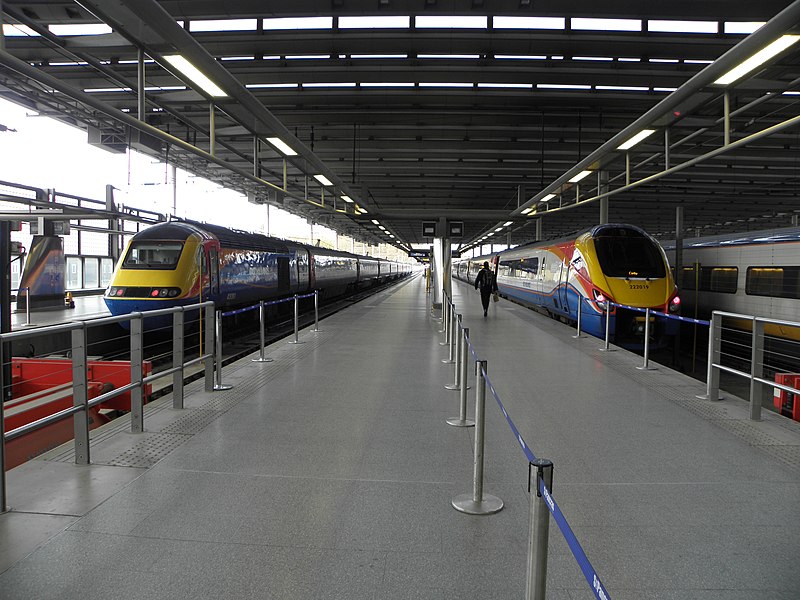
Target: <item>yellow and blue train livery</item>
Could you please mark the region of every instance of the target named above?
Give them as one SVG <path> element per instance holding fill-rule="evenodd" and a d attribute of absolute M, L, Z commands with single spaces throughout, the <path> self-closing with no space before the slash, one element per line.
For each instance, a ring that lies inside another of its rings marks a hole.
<path fill-rule="evenodd" d="M 472 282 L 483 261 L 489 260 L 494 266 L 501 295 L 545 311 L 552 316 L 567 321 L 576 321 L 580 305 L 582 330 L 602 338 L 605 334 L 605 313 L 607 301 L 636 308 L 649 308 L 663 312 L 679 313 L 680 302 L 664 251 L 652 237 L 636 226 L 624 224 L 603 224 L 575 236 L 527 245 L 486 257 L 478 257 L 457 263 L 453 275 Z M 609 326 L 611 337 L 618 344 L 637 346 L 643 342 L 645 314 L 611 305 Z M 661 319 L 650 322 L 653 338 L 666 342 L 666 336 L 674 333 L 677 327 Z"/>

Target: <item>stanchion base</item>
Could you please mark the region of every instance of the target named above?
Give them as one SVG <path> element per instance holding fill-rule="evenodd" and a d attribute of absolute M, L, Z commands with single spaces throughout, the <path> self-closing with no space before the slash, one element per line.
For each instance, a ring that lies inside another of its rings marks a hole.
<path fill-rule="evenodd" d="M 711 400 L 708 394 L 702 394 L 698 395 L 695 395 L 695 398 L 702 400 Z M 724 400 L 724 396 L 718 396 L 714 401 L 719 401 Z"/>
<path fill-rule="evenodd" d="M 314 329 L 310 330 L 314 333 L 317 333 L 321 331 L 321 330 L 317 328 L 318 329 Z"/>
<path fill-rule="evenodd" d="M 450 343 L 448 342 L 439 342 L 439 345 L 442 346 L 446 346 Z"/>
<path fill-rule="evenodd" d="M 215 384 L 212 389 L 214 391 L 223 391 L 228 390 L 233 388 L 233 385 L 227 384 Z"/>
<path fill-rule="evenodd" d="M 446 359 L 442 359 L 441 363 L 442 362 L 444 364 L 455 364 L 455 360 Z"/>
<path fill-rule="evenodd" d="M 252 362 L 260 362 L 264 363 L 269 362 L 273 362 L 274 359 L 270 358 L 259 358 L 252 359 Z"/>
<path fill-rule="evenodd" d="M 598 351 L 605 352 L 612 352 L 617 350 L 613 348 L 608 348 L 602 347 L 598 349 L 600 350 Z"/>
<path fill-rule="evenodd" d="M 656 367 L 646 366 L 637 366 L 636 368 L 637 370 L 650 371 L 657 370 L 657 368 Z"/>
<path fill-rule="evenodd" d="M 461 389 L 460 385 L 450 384 L 446 384 L 444 387 L 449 390 L 454 391 L 458 391 Z M 468 385 L 466 388 L 467 390 L 471 389 L 471 386 Z"/>
<path fill-rule="evenodd" d="M 301 340 L 295 341 L 293 340 L 288 342 L 290 344 L 302 344 L 306 342 Z"/>
<path fill-rule="evenodd" d="M 466 514 L 479 515 L 493 514 L 499 512 L 503 507 L 503 501 L 499 498 L 488 494 L 484 494 L 481 501 L 475 502 L 472 494 L 462 494 L 455 497 L 451 502 L 452 506 L 457 510 Z"/>
<path fill-rule="evenodd" d="M 570 336 L 574 339 L 580 339 L 584 337 L 584 336 L 580 334 L 575 334 L 577 335 Z"/>
<path fill-rule="evenodd" d="M 451 418 L 446 420 L 447 424 L 458 427 L 471 427 L 475 425 L 475 421 L 467 419 L 463 420 L 459 417 L 460 418 Z"/>

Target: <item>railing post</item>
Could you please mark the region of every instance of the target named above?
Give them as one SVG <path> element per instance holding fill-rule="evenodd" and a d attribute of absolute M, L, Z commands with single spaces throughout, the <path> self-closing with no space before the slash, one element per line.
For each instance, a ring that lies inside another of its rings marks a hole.
<path fill-rule="evenodd" d="M 85 465 L 90 462 L 88 402 L 87 377 L 86 324 L 82 323 L 80 327 L 72 331 L 71 339 L 73 393 L 73 407 L 83 407 L 83 410 L 73 415 L 73 427 L 75 454 L 75 463 Z"/>
<path fill-rule="evenodd" d="M 610 348 L 610 317 L 611 305 L 610 300 L 606 299 L 605 303 L 605 307 L 603 311 L 605 318 L 605 335 L 604 346 L 599 351 L 610 352 L 615 351 L 615 349 Z"/>
<path fill-rule="evenodd" d="M 719 393 L 719 384 L 720 374 L 719 369 L 714 368 L 714 364 L 720 360 L 721 344 L 721 326 L 722 316 L 715 311 L 713 311 L 710 321 L 708 346 L 707 383 L 707 389 L 706 394 L 696 396 L 700 399 L 706 399 L 712 401 L 716 401 L 720 400 Z"/>
<path fill-rule="evenodd" d="M 30 287 L 25 287 L 26 295 L 26 326 L 31 326 L 30 311 Z"/>
<path fill-rule="evenodd" d="M 205 348 L 200 351 L 206 356 L 205 363 L 205 391 L 209 392 L 214 390 L 214 341 L 215 313 L 214 306 L 210 303 L 205 309 L 205 337 L 204 344 Z"/>
<path fill-rule="evenodd" d="M 763 360 L 764 358 L 764 337 L 765 323 L 754 316 L 752 330 L 753 334 L 751 352 L 751 370 L 750 393 L 750 420 L 761 421 L 762 396 L 763 386 L 756 378 L 763 378 L 764 370 Z"/>
<path fill-rule="evenodd" d="M 143 394 L 142 383 L 143 335 L 143 318 L 142 313 L 133 313 L 133 317 L 130 322 L 130 363 L 131 383 L 139 386 L 130 391 L 130 399 L 131 433 L 142 433 L 144 428 Z"/>
<path fill-rule="evenodd" d="M 265 336 L 266 314 L 265 304 L 262 299 L 259 303 L 259 337 L 260 341 L 259 352 L 259 357 L 254 359 L 253 362 L 273 362 L 272 358 L 265 357 Z"/>
<path fill-rule="evenodd" d="M 463 337 L 460 365 L 460 378 L 463 383 L 460 388 L 460 413 L 458 418 L 449 418 L 446 422 L 451 425 L 461 427 L 470 427 L 475 425 L 475 421 L 466 419 L 467 409 L 467 391 L 470 387 L 466 384 L 468 376 L 469 348 L 469 328 L 463 328 Z"/>
<path fill-rule="evenodd" d="M 227 384 L 223 384 L 222 379 L 223 360 L 222 353 L 222 312 L 217 309 L 215 322 L 216 324 L 215 347 L 216 381 L 212 391 L 222 391 L 231 389 L 234 386 Z"/>
<path fill-rule="evenodd" d="M 449 324 L 448 326 L 449 321 L 450 299 L 445 295 L 443 295 L 442 308 L 442 329 L 439 330 L 439 333 L 444 333 L 444 340 L 438 343 L 441 345 L 448 345 Z"/>
<path fill-rule="evenodd" d="M 649 350 L 650 328 L 650 308 L 646 308 L 645 313 L 644 347 L 643 352 L 643 364 L 635 368 L 641 370 L 654 370 L 654 368 L 649 366 Z"/>
<path fill-rule="evenodd" d="M 319 294 L 318 290 L 314 290 L 314 306 L 315 322 L 313 332 L 320 332 L 318 325 L 319 318 L 318 313 L 318 300 Z"/>
<path fill-rule="evenodd" d="M 456 317 L 455 319 L 456 312 L 456 308 L 454 304 L 450 304 L 449 327 L 449 339 L 448 343 L 449 347 L 449 351 L 448 358 L 442 360 L 443 363 L 448 364 L 453 364 L 456 340 Z"/>
<path fill-rule="evenodd" d="M 296 293 L 294 296 L 294 333 L 295 339 L 289 342 L 291 344 L 300 344 L 305 342 L 299 340 L 299 297 Z"/>
<path fill-rule="evenodd" d="M 445 385 L 444 387 L 449 390 L 460 390 L 460 383 L 461 357 L 463 353 L 463 337 L 460 333 L 462 329 L 462 314 L 457 314 L 453 330 L 456 336 L 456 347 L 454 363 L 454 383 Z"/>
<path fill-rule="evenodd" d="M 7 492 L 5 470 L 5 452 L 4 409 L 3 407 L 6 397 L 5 391 L 4 364 L 5 359 L 3 349 L 5 343 L 0 339 L 0 514 L 4 513 L 8 511 L 7 498 Z"/>
<path fill-rule="evenodd" d="M 184 308 L 180 307 L 173 315 L 173 368 L 178 368 L 179 370 L 173 373 L 173 409 L 184 409 Z"/>
<path fill-rule="evenodd" d="M 530 471 L 529 475 L 529 491 L 530 501 L 528 551 L 528 566 L 526 584 L 526 600 L 544 600 L 546 592 L 546 581 L 549 533 L 550 511 L 540 490 L 540 482 L 543 482 L 548 494 L 552 491 L 553 473 L 553 463 L 546 459 L 538 459 L 530 465 L 536 468 L 535 490 L 530 490 Z"/>
<path fill-rule="evenodd" d="M 494 514 L 503 508 L 503 501 L 499 498 L 483 492 L 484 442 L 485 420 L 485 383 L 484 374 L 487 368 L 487 360 L 476 361 L 476 397 L 473 477 L 473 494 L 462 494 L 454 498 L 451 503 L 454 508 L 460 512 L 476 515 Z"/>
<path fill-rule="evenodd" d="M 578 339 L 582 337 L 581 333 L 582 307 L 583 302 L 582 298 L 580 294 L 578 294 L 577 311 L 577 329 L 576 334 L 572 336 L 574 339 Z"/>

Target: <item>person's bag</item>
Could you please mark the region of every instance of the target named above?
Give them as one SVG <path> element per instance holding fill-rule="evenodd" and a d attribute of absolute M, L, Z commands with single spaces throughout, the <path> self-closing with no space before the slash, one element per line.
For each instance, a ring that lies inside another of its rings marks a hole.
<path fill-rule="evenodd" d="M 498 302 L 500 299 L 499 294 L 498 292 L 494 292 L 492 296 L 492 298 L 494 302 Z"/>

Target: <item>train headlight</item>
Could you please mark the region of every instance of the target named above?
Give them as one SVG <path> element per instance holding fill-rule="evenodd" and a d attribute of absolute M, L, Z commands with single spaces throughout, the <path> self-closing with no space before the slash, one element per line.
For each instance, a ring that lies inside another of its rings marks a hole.
<path fill-rule="evenodd" d="M 674 296 L 676 297 L 673 297 L 669 304 L 669 312 L 672 313 L 677 313 L 680 309 L 681 300 L 679 296 Z"/>
<path fill-rule="evenodd" d="M 594 300 L 596 304 L 601 310 L 605 311 L 607 307 L 607 300 L 603 293 L 597 289 L 593 289 Z"/>

